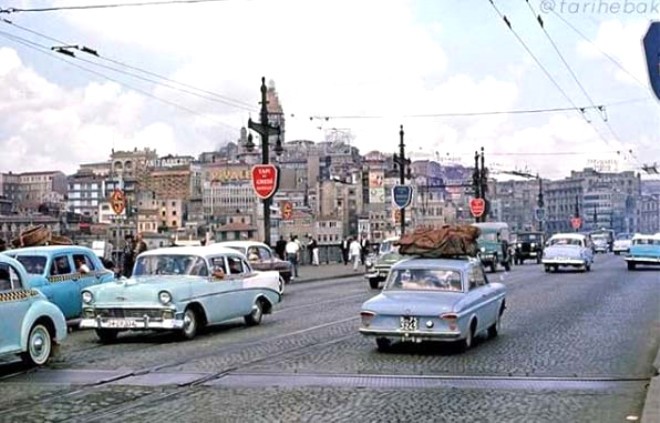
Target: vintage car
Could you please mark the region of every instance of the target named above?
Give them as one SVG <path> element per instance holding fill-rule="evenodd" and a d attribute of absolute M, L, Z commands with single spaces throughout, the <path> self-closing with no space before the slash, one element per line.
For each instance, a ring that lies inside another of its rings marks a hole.
<path fill-rule="evenodd" d="M 292 273 L 292 263 L 282 260 L 272 251 L 270 247 L 263 243 L 252 241 L 228 241 L 212 244 L 206 247 L 208 249 L 213 249 L 218 247 L 223 248 L 231 248 L 239 252 L 247 257 L 250 264 L 254 270 L 261 271 L 275 271 L 279 272 L 280 278 L 280 294 L 284 294 L 284 286 L 291 281 Z"/>
<path fill-rule="evenodd" d="M 108 284 L 92 286 L 82 291 L 83 317 L 79 327 L 95 329 L 101 342 L 113 342 L 120 331 L 164 330 L 177 332 L 185 339 L 193 339 L 200 328 L 240 317 L 249 325 L 259 325 L 263 315 L 271 313 L 274 305 L 280 302 L 279 283 L 280 277 L 277 271 L 259 272 L 252 269 L 245 256 L 233 249 L 217 247 L 213 249 L 202 247 L 171 247 L 144 252 L 137 257 L 132 277 Z"/>
<path fill-rule="evenodd" d="M 613 244 L 612 250 L 616 256 L 622 253 L 628 253 L 632 244 L 633 233 L 621 233 L 617 235 L 617 236 Z"/>
<path fill-rule="evenodd" d="M 524 260 L 531 259 L 535 260 L 537 264 L 541 263 L 542 254 L 545 241 L 545 234 L 542 232 L 518 232 L 516 235 L 516 240 L 514 246 L 514 263 L 520 265 L 524 264 Z"/>
<path fill-rule="evenodd" d="M 594 254 L 590 239 L 587 235 L 576 233 L 560 233 L 552 236 L 548 241 L 543 253 L 542 263 L 546 272 L 556 271 L 561 267 L 568 267 L 579 268 L 589 272 L 594 261 Z"/>
<path fill-rule="evenodd" d="M 506 289 L 502 283 L 490 283 L 478 258 L 460 259 L 438 259 L 408 258 L 392 266 L 382 293 L 362 304 L 360 333 L 365 336 L 374 337 L 379 351 L 387 350 L 395 341 L 408 342 L 437 341 L 458 342 L 463 350 L 471 347 L 476 336 L 485 331 L 492 337 L 497 336 L 500 329 L 501 317 L 506 307 L 505 299 Z"/>
<path fill-rule="evenodd" d="M 629 253 L 625 258 L 627 264 L 628 270 L 635 270 L 638 265 L 660 265 L 660 234 L 648 235 L 636 234 L 633 238 Z"/>
<path fill-rule="evenodd" d="M 594 247 L 593 249 L 594 253 L 608 253 L 610 250 L 609 239 L 607 234 L 601 233 L 596 233 L 591 235 L 592 242 Z"/>
<path fill-rule="evenodd" d="M 392 265 L 403 258 L 398 252 L 398 246 L 394 245 L 399 239 L 398 236 L 386 239 L 380 243 L 377 253 L 369 255 L 365 261 L 365 273 L 364 277 L 368 280 L 371 289 L 379 289 L 381 282 L 385 281 Z"/>
<path fill-rule="evenodd" d="M 20 262 L 24 267 L 29 276 L 26 282 L 26 288 L 39 290 L 52 302 L 60 308 L 66 319 L 72 319 L 80 317 L 82 313 L 80 298 L 82 290 L 90 286 L 113 281 L 115 277 L 113 271 L 106 269 L 100 259 L 91 248 L 69 245 L 67 246 L 46 246 L 23 248 L 3 252 Z"/>
<path fill-rule="evenodd" d="M 508 224 L 501 222 L 484 222 L 471 224 L 481 229 L 481 234 L 477 240 L 480 250 L 480 258 L 485 267 L 489 267 L 492 272 L 496 272 L 499 265 L 503 266 L 506 271 L 510 271 L 513 260 L 511 254 L 511 250 L 509 247 L 510 234 L 509 233 Z"/>
<path fill-rule="evenodd" d="M 19 262 L 5 255 L 0 254 L 0 357 L 20 354 L 22 360 L 28 364 L 37 366 L 45 364 L 51 356 L 56 346 L 66 338 L 67 332 L 65 317 L 58 307 L 53 304 L 40 292 L 29 287 L 28 281 L 29 277 L 24 268 Z"/>

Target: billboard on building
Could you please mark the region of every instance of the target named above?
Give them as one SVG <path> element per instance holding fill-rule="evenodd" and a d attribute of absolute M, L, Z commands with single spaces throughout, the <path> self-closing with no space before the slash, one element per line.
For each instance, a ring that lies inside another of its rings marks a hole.
<path fill-rule="evenodd" d="M 375 188 L 383 188 L 384 186 L 384 172 L 382 171 L 370 171 L 369 174 L 369 187 L 370 189 Z"/>
<path fill-rule="evenodd" d="M 386 199 L 386 195 L 385 188 L 383 187 L 381 188 L 370 188 L 369 193 L 369 203 L 372 204 L 381 203 L 385 203 Z"/>

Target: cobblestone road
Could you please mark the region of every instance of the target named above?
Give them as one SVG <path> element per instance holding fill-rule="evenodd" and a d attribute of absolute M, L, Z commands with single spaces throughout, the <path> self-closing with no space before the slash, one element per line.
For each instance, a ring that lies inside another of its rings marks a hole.
<path fill-rule="evenodd" d="M 0 367 L 0 422 L 59 421 L 310 421 L 371 421 L 622 422 L 630 415 L 640 416 L 660 337 L 660 271 L 627 272 L 621 257 L 599 256 L 591 273 L 545 274 L 539 265 L 517 266 L 509 273 L 490 277 L 498 280 L 501 276 L 509 291 L 501 336 L 493 340 L 484 340 L 465 354 L 439 345 L 401 346 L 386 354 L 376 352 L 374 342 L 357 334 L 359 304 L 375 294 L 360 277 L 290 285 L 283 303 L 259 327 L 247 328 L 240 322 L 219 325 L 191 342 L 179 342 L 169 335 L 123 335 L 116 345 L 101 346 L 90 331 L 74 331 L 57 358 L 48 368 L 11 377 L 24 369 L 14 364 Z M 112 383 L 82 385 L 120 374 L 127 376 Z M 136 370 L 157 372 L 129 376 Z"/>

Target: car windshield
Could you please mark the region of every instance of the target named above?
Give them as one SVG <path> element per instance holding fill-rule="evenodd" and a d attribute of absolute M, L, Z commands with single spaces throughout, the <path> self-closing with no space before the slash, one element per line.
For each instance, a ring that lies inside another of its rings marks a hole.
<path fill-rule="evenodd" d="M 554 238 L 549 241 L 549 245 L 551 246 L 562 245 L 570 245 L 581 246 L 582 244 L 581 240 L 573 238 Z"/>
<path fill-rule="evenodd" d="M 21 255 L 17 255 L 13 257 L 22 264 L 26 270 L 27 274 L 39 275 L 43 275 L 46 267 L 47 259 L 48 258 L 41 256 Z"/>
<path fill-rule="evenodd" d="M 208 269 L 205 260 L 201 257 L 193 255 L 151 255 L 138 258 L 133 276 L 162 275 L 177 275 L 200 276 L 208 276 Z"/>
<path fill-rule="evenodd" d="M 241 253 L 242 254 L 247 255 L 246 249 L 245 247 L 233 246 L 229 246 L 227 247 Z"/>
<path fill-rule="evenodd" d="M 620 234 L 617 236 L 617 240 L 631 240 L 632 236 L 632 234 L 627 234 L 628 233 L 624 234 Z"/>
<path fill-rule="evenodd" d="M 540 241 L 540 235 L 536 234 L 518 234 L 517 237 L 517 241 L 520 242 L 533 242 Z"/>
<path fill-rule="evenodd" d="M 642 239 L 636 239 L 632 241 L 633 245 L 660 245 L 660 239 L 644 238 L 640 238 Z"/>
<path fill-rule="evenodd" d="M 385 287 L 386 290 L 416 290 L 435 291 L 462 292 L 462 282 L 461 275 L 457 270 L 443 269 L 402 269 L 391 271 Z"/>
<path fill-rule="evenodd" d="M 398 252 L 398 246 L 395 246 L 393 241 L 385 241 L 380 244 L 380 247 L 379 254 L 395 253 Z"/>
<path fill-rule="evenodd" d="M 605 243 L 608 239 L 607 235 L 603 234 L 598 234 L 596 235 L 592 235 L 592 240 L 597 241 L 605 241 Z"/>
<path fill-rule="evenodd" d="M 488 233 L 483 233 L 479 236 L 479 240 L 489 241 L 496 242 L 498 241 L 498 236 L 497 232 L 486 232 Z"/>

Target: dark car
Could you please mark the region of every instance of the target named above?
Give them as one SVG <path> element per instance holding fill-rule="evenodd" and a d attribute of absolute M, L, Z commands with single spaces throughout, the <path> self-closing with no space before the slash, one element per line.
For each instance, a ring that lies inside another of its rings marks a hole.
<path fill-rule="evenodd" d="M 517 232 L 516 238 L 514 258 L 515 264 L 524 264 L 524 260 L 534 259 L 538 265 L 541 263 L 543 250 L 545 242 L 545 234 L 541 232 Z"/>

